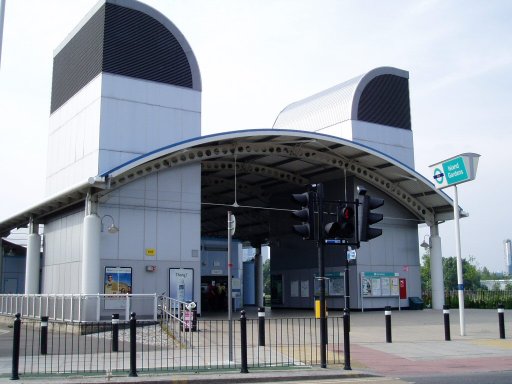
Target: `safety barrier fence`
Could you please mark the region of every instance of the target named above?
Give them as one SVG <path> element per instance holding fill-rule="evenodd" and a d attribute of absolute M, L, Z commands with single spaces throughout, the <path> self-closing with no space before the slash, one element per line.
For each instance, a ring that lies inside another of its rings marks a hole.
<path fill-rule="evenodd" d="M 163 302 L 165 298 L 157 294 L 125 294 L 121 295 L 93 294 L 0 294 L 0 315 L 14 315 L 19 312 L 23 318 L 31 318 L 38 319 L 42 316 L 48 316 L 50 320 L 68 322 L 100 321 L 102 317 L 110 317 L 110 313 L 105 316 L 106 310 L 120 312 L 121 318 L 128 322 L 131 311 L 145 314 L 144 319 L 156 321 L 158 316 L 158 309 L 162 307 L 159 303 Z M 179 308 L 178 304 L 172 304 L 174 308 Z M 168 299 L 167 302 L 171 305 Z"/>
<path fill-rule="evenodd" d="M 139 322 L 133 313 L 130 321 L 106 321 L 82 323 L 46 321 L 40 321 L 31 318 L 13 319 L 19 329 L 19 346 L 13 345 L 13 351 L 18 350 L 17 367 L 13 355 L 13 380 L 22 376 L 33 376 L 53 374 L 92 373 L 136 376 L 137 372 L 152 371 L 179 371 L 223 369 L 233 369 L 276 366 L 308 366 L 320 364 L 320 348 L 319 320 L 312 318 L 288 318 L 256 319 L 234 318 L 233 323 L 233 346 L 229 347 L 228 320 L 216 320 L 196 319 L 193 325 L 177 317 L 166 317 L 154 322 Z M 331 317 L 327 319 L 328 327 L 327 363 L 332 364 L 343 363 L 343 317 Z"/>

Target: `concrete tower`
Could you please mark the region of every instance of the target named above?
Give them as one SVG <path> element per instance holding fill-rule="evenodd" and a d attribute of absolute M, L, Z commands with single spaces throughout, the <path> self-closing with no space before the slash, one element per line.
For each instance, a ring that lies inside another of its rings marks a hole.
<path fill-rule="evenodd" d="M 51 196 L 134 158 L 164 145 L 200 135 L 201 81 L 199 69 L 192 50 L 179 30 L 164 16 L 152 8 L 132 0 L 101 0 L 87 15 L 54 52 L 54 59 L 47 163 L 46 194 Z"/>
<path fill-rule="evenodd" d="M 133 0 L 100 0 L 54 52 L 54 58 L 48 150 L 46 192 L 49 197 L 76 190 L 76 186 L 88 185 L 88 180 L 100 180 L 107 171 L 133 163 L 141 156 L 162 147 L 201 135 L 201 77 L 195 56 L 185 38 L 172 22 L 153 8 Z M 69 206 L 45 221 L 45 255 L 42 267 L 41 292 L 46 293 L 72 293 L 95 294 L 104 292 L 104 277 L 109 267 L 122 267 L 131 273 L 130 293 L 169 292 L 168 279 L 169 268 L 193 268 L 197 270 L 195 291 L 199 292 L 200 204 L 200 163 L 177 169 L 163 169 L 149 176 L 141 175 L 127 185 L 113 188 L 107 183 L 100 188 L 91 185 L 84 206 Z M 186 223 L 196 230 L 184 231 L 172 230 Z M 105 229 L 115 223 L 119 228 L 119 233 L 111 234 Z M 35 286 L 39 286 L 38 275 L 31 279 Z M 60 276 L 74 276 L 67 280 Z"/>

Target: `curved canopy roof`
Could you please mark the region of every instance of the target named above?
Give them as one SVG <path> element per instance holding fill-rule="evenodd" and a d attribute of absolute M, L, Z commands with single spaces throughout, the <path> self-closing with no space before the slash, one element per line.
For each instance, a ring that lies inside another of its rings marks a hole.
<path fill-rule="evenodd" d="M 353 175 L 376 187 L 408 209 L 421 222 L 429 224 L 453 218 L 453 202 L 447 195 L 435 189 L 434 185 L 417 172 L 396 160 L 372 148 L 343 139 L 322 134 L 293 130 L 257 129 L 223 133 L 200 137 L 166 146 L 136 158 L 70 189 L 0 223 L 0 234 L 6 234 L 11 229 L 27 225 L 31 217 L 43 224 L 46 218 L 82 203 L 88 191 L 92 189 L 101 195 L 141 177 L 172 167 L 200 162 L 202 166 L 202 234 L 214 236 L 225 234 L 226 217 L 217 213 L 216 209 L 230 206 L 237 209 L 245 207 L 265 207 L 271 195 L 299 190 L 306 184 L 327 181 L 339 176 L 341 170 L 348 175 Z M 265 214 L 244 215 L 245 222 L 237 222 L 237 231 L 240 237 L 263 237 L 268 224 L 264 222 Z"/>
<path fill-rule="evenodd" d="M 357 120 L 399 128 L 411 130 L 411 123 L 408 82 L 409 75 L 407 71 L 392 67 L 380 67 L 299 101 L 294 102 L 283 109 L 278 116 L 274 124 L 274 128 L 290 129 L 289 128 L 311 131 L 319 131 L 327 127 L 331 127 L 349 120 Z"/>

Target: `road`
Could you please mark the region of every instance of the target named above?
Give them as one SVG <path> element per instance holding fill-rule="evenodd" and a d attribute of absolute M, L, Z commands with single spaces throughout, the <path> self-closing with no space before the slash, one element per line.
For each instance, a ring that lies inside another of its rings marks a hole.
<path fill-rule="evenodd" d="M 301 384 L 371 384 L 375 383 L 384 384 L 458 384 L 462 383 L 467 384 L 510 384 L 512 381 L 512 370 L 508 371 L 500 372 L 468 373 L 452 375 L 437 375 L 402 377 L 398 378 L 384 377 L 352 378 L 327 379 L 323 380 L 310 380 L 300 381 Z M 297 384 L 297 381 L 279 381 L 280 384 Z M 274 384 L 276 382 L 267 382 Z"/>
<path fill-rule="evenodd" d="M 9 328 L 7 324 L 3 323 L 0 322 L 0 357 L 3 356 L 12 356 L 12 344 L 13 332 L 13 328 Z"/>

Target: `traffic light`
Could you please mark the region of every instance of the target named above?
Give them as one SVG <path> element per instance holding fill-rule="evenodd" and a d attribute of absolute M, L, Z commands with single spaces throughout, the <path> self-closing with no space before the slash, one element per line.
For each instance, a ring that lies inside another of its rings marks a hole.
<path fill-rule="evenodd" d="M 383 220 L 383 214 L 371 212 L 375 209 L 384 205 L 384 200 L 379 198 L 374 198 L 367 195 L 363 194 L 363 199 L 361 213 L 361 219 L 360 241 L 368 241 L 373 239 L 382 235 L 382 229 L 378 228 L 373 228 L 370 226 Z"/>
<path fill-rule="evenodd" d="M 336 221 L 326 224 L 324 228 L 325 230 L 325 237 L 328 239 L 343 239 L 349 241 L 354 240 L 355 232 L 355 212 L 353 207 L 348 205 L 343 206 L 339 208 Z"/>
<path fill-rule="evenodd" d="M 304 240 L 315 240 L 316 236 L 314 204 L 315 200 L 315 192 L 311 191 L 305 193 L 297 194 L 293 194 L 292 196 L 295 201 L 301 204 L 302 208 L 301 210 L 296 210 L 292 212 L 293 216 L 300 219 L 302 222 L 302 224 L 297 224 L 293 226 L 294 232 L 302 236 Z"/>

